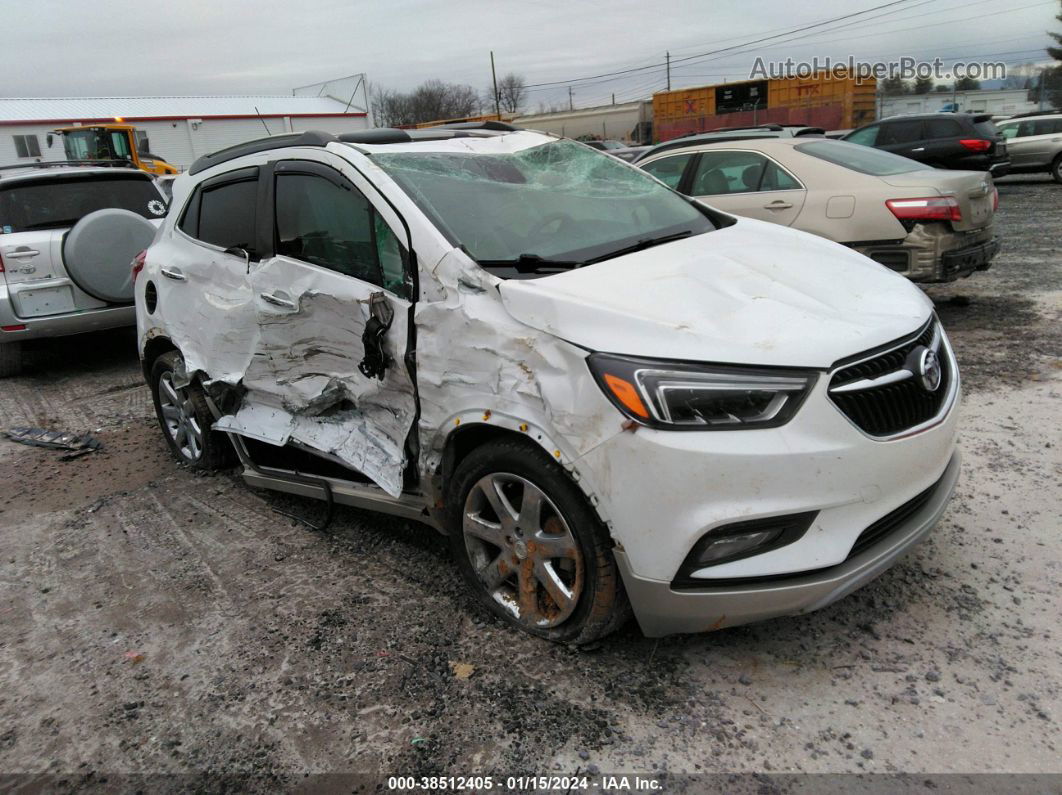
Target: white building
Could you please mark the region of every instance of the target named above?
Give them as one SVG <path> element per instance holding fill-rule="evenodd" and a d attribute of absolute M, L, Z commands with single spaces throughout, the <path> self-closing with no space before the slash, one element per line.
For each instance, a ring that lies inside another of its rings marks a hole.
<path fill-rule="evenodd" d="M 1027 100 L 1028 91 L 1024 89 L 1002 89 L 998 90 L 983 90 L 932 92 L 925 94 L 892 96 L 879 98 L 879 119 L 897 115 L 939 112 L 945 110 L 956 110 L 961 112 L 984 113 L 1001 116 L 1007 116 L 1038 110 L 1038 105 Z M 949 107 L 953 102 L 957 107 Z"/>
<path fill-rule="evenodd" d="M 318 129 L 337 134 L 368 129 L 371 125 L 364 80 L 353 82 L 350 78 L 295 90 L 295 96 L 201 96 L 61 98 L 0 98 L 0 165 L 65 160 L 62 140 L 54 135 L 50 147 L 47 134 L 57 127 L 120 122 L 134 125 L 148 136 L 150 151 L 183 170 L 203 155 L 240 142 L 270 135 Z M 344 97 L 329 89 L 338 87 L 344 91 Z"/>
<path fill-rule="evenodd" d="M 598 138 L 633 142 L 637 140 L 641 133 L 652 120 L 652 101 L 637 101 L 565 111 L 519 115 L 512 122 L 519 126 L 572 138 L 588 135 Z M 647 131 L 643 137 L 649 137 Z"/>

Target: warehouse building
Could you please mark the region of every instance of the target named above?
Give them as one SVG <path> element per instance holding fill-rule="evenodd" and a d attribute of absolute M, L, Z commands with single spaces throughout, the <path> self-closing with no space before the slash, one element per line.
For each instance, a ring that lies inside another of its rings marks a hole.
<path fill-rule="evenodd" d="M 570 138 L 591 137 L 601 139 L 612 139 L 630 143 L 649 142 L 651 138 L 652 104 L 646 101 L 637 101 L 564 111 L 521 115 L 512 122 L 519 126 Z"/>
<path fill-rule="evenodd" d="M 202 155 L 261 136 L 318 129 L 338 134 L 368 129 L 371 125 L 364 79 L 348 78 L 299 89 L 291 96 L 193 96 L 58 98 L 0 98 L 0 165 L 65 160 L 63 141 L 51 132 L 58 127 L 120 122 L 136 126 L 141 149 L 146 138 L 149 152 L 184 170 Z"/>

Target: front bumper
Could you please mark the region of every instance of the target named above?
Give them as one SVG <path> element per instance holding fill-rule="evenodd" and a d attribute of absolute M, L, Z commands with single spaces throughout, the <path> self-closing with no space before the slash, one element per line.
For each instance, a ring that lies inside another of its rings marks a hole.
<path fill-rule="evenodd" d="M 952 495 L 960 474 L 960 454 L 956 450 L 928 500 L 904 522 L 875 544 L 837 565 L 804 574 L 774 578 L 759 578 L 754 583 L 700 588 L 693 590 L 674 590 L 668 582 L 640 577 L 634 573 L 626 552 L 616 549 L 615 556 L 638 622 L 644 634 L 650 637 L 709 631 L 787 615 L 807 613 L 832 604 L 868 583 L 886 570 L 928 534 L 941 518 Z"/>

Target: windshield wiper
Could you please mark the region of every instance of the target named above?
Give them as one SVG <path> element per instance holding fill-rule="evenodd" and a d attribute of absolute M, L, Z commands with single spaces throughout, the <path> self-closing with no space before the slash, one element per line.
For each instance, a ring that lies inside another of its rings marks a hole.
<path fill-rule="evenodd" d="M 568 269 L 583 266 L 584 261 L 548 259 L 534 253 L 523 253 L 512 259 L 484 260 L 476 260 L 479 265 L 486 268 L 513 268 L 519 273 L 536 273 L 546 269 Z"/>
<path fill-rule="evenodd" d="M 586 260 L 584 264 L 592 264 L 627 254 L 637 252 L 658 245 L 691 236 L 694 232 L 691 230 L 686 230 L 676 233 L 654 237 L 643 238 L 630 245 L 590 259 Z"/>

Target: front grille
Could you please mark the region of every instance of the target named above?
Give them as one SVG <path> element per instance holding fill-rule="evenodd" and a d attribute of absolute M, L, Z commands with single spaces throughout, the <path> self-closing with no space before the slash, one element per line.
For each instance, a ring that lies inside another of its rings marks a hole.
<path fill-rule="evenodd" d="M 829 398 L 855 425 L 871 436 L 887 437 L 929 421 L 939 413 L 950 391 L 954 374 L 938 323 L 935 318 L 914 337 L 886 348 L 883 352 L 869 355 L 841 368 L 832 375 L 829 387 Z M 918 348 L 931 349 L 937 356 L 941 372 L 940 384 L 936 390 L 930 392 L 923 384 L 923 379 L 910 360 L 918 357 Z"/>

